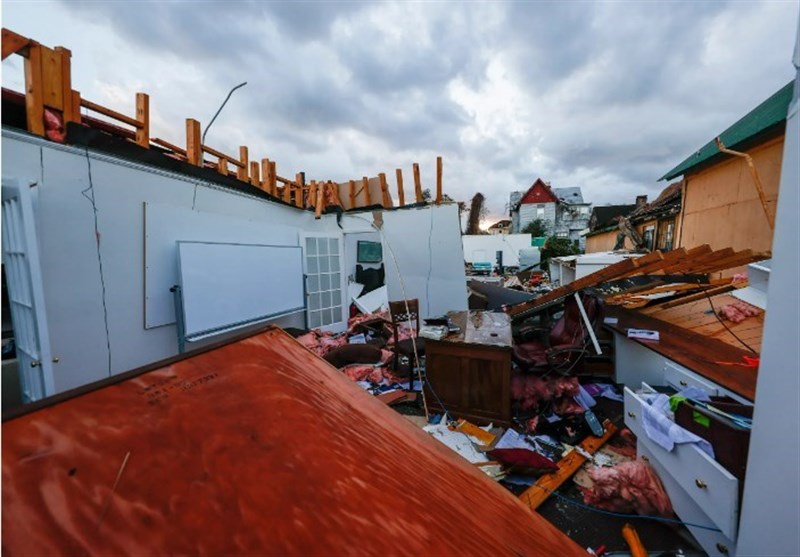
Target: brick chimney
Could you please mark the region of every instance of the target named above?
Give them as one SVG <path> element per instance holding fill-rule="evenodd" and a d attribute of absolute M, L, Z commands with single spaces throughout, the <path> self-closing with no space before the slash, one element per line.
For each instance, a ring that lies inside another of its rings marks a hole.
<path fill-rule="evenodd" d="M 637 209 L 642 207 L 647 204 L 648 196 L 646 195 L 641 195 L 636 197 L 636 207 Z"/>

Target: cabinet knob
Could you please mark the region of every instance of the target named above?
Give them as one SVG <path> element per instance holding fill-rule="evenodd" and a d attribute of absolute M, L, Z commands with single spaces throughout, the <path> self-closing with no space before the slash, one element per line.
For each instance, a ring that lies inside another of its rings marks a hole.
<path fill-rule="evenodd" d="M 39 366 L 40 365 L 40 361 L 36 360 L 32 360 L 30 363 L 30 367 L 35 368 Z"/>
<path fill-rule="evenodd" d="M 680 385 L 685 387 L 689 385 L 688 384 L 687 381 L 683 380 L 680 380 L 679 383 Z"/>
<path fill-rule="evenodd" d="M 628 412 L 628 416 L 635 419 L 636 418 L 636 414 L 634 412 L 630 411 Z"/>
<path fill-rule="evenodd" d="M 698 479 L 695 480 L 695 483 L 698 488 L 703 489 L 707 488 L 707 483 L 702 480 L 698 478 Z"/>
<path fill-rule="evenodd" d="M 727 555 L 729 553 L 729 549 L 728 548 L 725 544 L 717 542 L 716 547 L 720 553 Z"/>

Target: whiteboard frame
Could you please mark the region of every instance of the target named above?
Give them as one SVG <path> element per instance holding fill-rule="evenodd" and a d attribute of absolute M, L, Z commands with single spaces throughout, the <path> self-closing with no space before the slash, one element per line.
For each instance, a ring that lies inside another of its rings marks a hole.
<path fill-rule="evenodd" d="M 305 312 L 307 299 L 305 282 L 304 253 L 302 247 L 295 245 L 284 245 L 224 242 L 184 241 L 176 241 L 176 254 L 178 261 L 178 284 L 172 289 L 175 297 L 176 309 L 176 314 L 179 318 L 177 324 L 179 349 L 182 353 L 185 343 L 197 342 L 217 335 L 233 331 L 299 312 Z M 274 313 L 261 315 L 248 319 L 222 325 L 208 329 L 197 331 L 187 335 L 185 330 L 186 316 L 183 294 L 183 276 L 180 258 L 180 244 L 193 244 L 223 246 L 238 246 L 286 249 L 295 250 L 299 253 L 301 261 L 301 279 L 303 305 Z"/>

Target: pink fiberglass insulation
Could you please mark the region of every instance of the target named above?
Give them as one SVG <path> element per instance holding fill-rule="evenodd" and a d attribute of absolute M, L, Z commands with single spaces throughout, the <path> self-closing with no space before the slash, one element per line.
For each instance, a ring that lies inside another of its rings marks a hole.
<path fill-rule="evenodd" d="M 673 511 L 671 503 L 658 476 L 653 469 L 646 461 L 640 459 L 621 463 L 611 467 L 592 467 L 587 471 L 594 484 L 591 489 L 581 488 L 586 504 L 599 508 L 615 512 L 630 513 L 634 512 L 643 515 L 672 516 Z"/>
<path fill-rule="evenodd" d="M 758 316 L 762 310 L 743 302 L 735 302 L 721 307 L 718 312 L 721 317 L 735 324 L 743 321 L 749 317 Z"/>

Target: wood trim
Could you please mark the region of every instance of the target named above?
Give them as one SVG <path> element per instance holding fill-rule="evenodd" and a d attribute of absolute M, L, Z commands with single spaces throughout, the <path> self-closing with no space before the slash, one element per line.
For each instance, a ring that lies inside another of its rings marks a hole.
<path fill-rule="evenodd" d="M 21 53 L 22 50 L 30 46 L 33 42 L 32 40 L 3 27 L 2 32 L 2 61 L 12 54 L 19 53 L 22 57 L 27 57 L 27 53 Z"/>
<path fill-rule="evenodd" d="M 185 157 L 187 154 L 186 150 L 175 145 L 167 141 L 160 138 L 151 138 L 151 143 L 155 144 L 161 147 L 165 148 Z"/>

